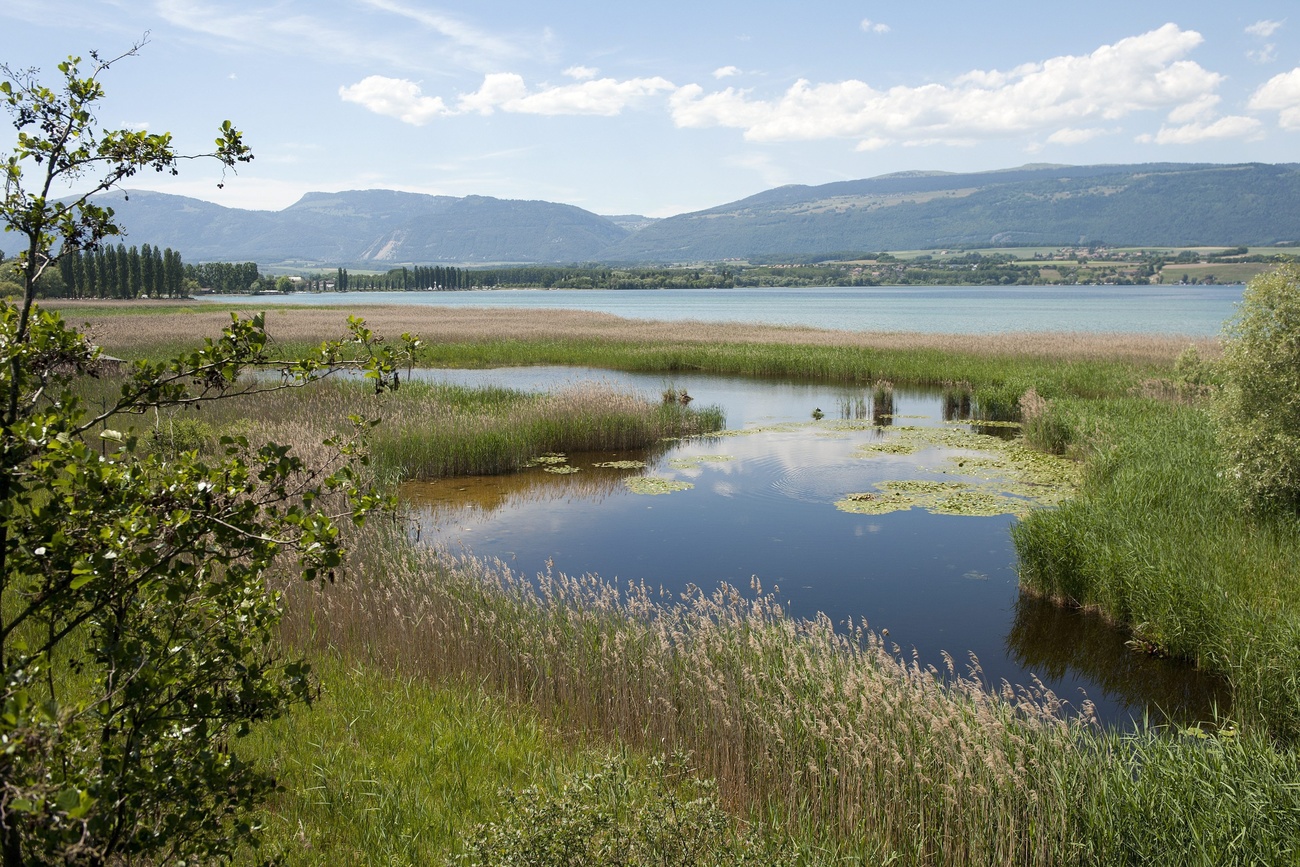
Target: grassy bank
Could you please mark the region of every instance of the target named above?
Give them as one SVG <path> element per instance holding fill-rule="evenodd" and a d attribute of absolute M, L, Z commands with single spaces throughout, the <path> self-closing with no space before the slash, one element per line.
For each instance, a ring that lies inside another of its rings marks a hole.
<path fill-rule="evenodd" d="M 1235 713 L 1291 741 L 1300 736 L 1300 559 L 1300 522 L 1293 517 L 1253 514 L 1245 510 L 1221 479 L 1216 428 L 1202 406 L 1143 400 L 1118 401 L 1058 407 L 1058 418 L 1073 431 L 1068 437 L 1088 443 L 1087 471 L 1081 491 L 1059 509 L 1036 513 L 1013 529 L 1024 587 L 1071 604 L 1095 608 L 1132 629 L 1136 639 L 1154 651 L 1186 658 L 1209 670 L 1226 674 L 1233 688 Z"/>
<path fill-rule="evenodd" d="M 406 548 L 403 540 L 370 535 L 362 549 L 364 572 L 326 595 L 294 594 L 290 643 L 334 651 L 425 683 L 468 684 L 532 708 L 574 744 L 619 743 L 637 753 L 684 750 L 703 774 L 717 780 L 722 801 L 738 814 L 768 824 L 770 838 L 792 837 L 804 863 L 1031 864 L 1159 863 L 1173 852 L 1186 864 L 1283 863 L 1300 854 L 1300 795 L 1292 785 L 1300 760 L 1290 750 L 1275 750 L 1258 729 L 1211 736 L 1154 730 L 1125 735 L 1103 733 L 1083 719 L 1058 716 L 1055 696 L 1032 688 L 991 696 L 979 682 L 897 661 L 876 635 L 837 632 L 825 618 L 805 622 L 788 618 L 766 597 L 725 588 L 665 604 L 640 588 L 618 590 L 598 580 L 551 574 L 530 582 L 499 567 Z M 417 733 L 407 747 L 416 756 L 429 751 Z"/>

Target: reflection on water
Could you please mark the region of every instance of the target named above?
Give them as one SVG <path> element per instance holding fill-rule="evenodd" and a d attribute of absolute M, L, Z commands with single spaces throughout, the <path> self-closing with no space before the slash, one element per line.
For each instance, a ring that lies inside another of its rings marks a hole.
<path fill-rule="evenodd" d="M 1210 720 L 1229 709 L 1230 701 L 1227 685 L 1221 679 L 1190 669 L 1186 665 L 1152 657 L 1130 648 L 1122 632 L 1108 627 L 1098 615 L 1061 607 L 1045 599 L 1023 594 L 1016 599 L 1014 620 L 1007 638 L 1008 651 L 1021 665 L 1047 679 L 1060 680 L 1070 672 L 1079 672 L 1124 706 L 1130 716 L 1140 719 L 1146 706 L 1151 706 L 1151 722 L 1162 722 L 1166 713 L 1185 719 Z"/>
<path fill-rule="evenodd" d="M 1129 651 L 1121 634 L 1100 621 L 1019 595 L 1009 514 L 986 516 L 931 514 L 919 509 L 882 514 L 845 513 L 834 505 L 847 495 L 899 481 L 987 482 L 973 473 L 987 464 L 975 450 L 946 445 L 960 429 L 1007 437 L 1015 430 L 953 423 L 971 415 L 958 391 L 900 389 L 887 390 L 675 374 L 672 378 L 546 367 L 488 371 L 430 371 L 425 375 L 451 382 L 549 390 L 587 377 L 611 381 L 657 400 L 668 388 L 689 392 L 699 404 L 721 406 L 732 428 L 718 436 L 662 444 L 653 451 L 567 455 L 568 474 L 556 474 L 539 465 L 516 474 L 410 484 L 402 493 L 421 526 L 421 540 L 502 560 L 526 575 L 553 566 L 566 574 L 596 574 L 619 585 L 641 581 L 676 593 L 689 586 L 749 585 L 752 575 L 772 587 L 794 617 L 823 611 L 839 624 L 851 617 L 888 633 L 904 654 L 943 669 L 943 650 L 960 660 L 973 653 L 989 683 L 1030 684 L 1036 678 L 1077 707 L 1086 694 L 1103 720 L 1123 725 L 1149 705 L 1188 721 L 1208 718 L 1214 700 L 1227 710 L 1221 688 L 1182 665 Z M 662 480 L 658 496 L 636 493 L 626 481 L 635 478 Z M 916 426 L 934 429 L 937 436 L 916 442 Z"/>

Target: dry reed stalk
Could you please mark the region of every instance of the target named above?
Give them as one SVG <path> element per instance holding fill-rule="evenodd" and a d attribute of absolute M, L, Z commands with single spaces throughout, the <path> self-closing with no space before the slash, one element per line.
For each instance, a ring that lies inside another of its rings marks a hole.
<path fill-rule="evenodd" d="M 427 342 L 450 343 L 502 339 L 528 341 L 585 340 L 693 344 L 746 343 L 900 350 L 932 350 L 952 353 L 1075 361 L 1120 360 L 1138 363 L 1170 363 L 1191 344 L 1206 358 L 1218 357 L 1220 349 L 1217 339 L 1162 335 L 1059 333 L 1011 333 L 980 335 L 957 335 L 896 332 L 853 332 L 753 324 L 634 320 L 601 313 L 564 310 L 506 310 L 404 306 L 367 306 L 361 311 L 370 327 L 380 334 L 418 333 Z M 120 315 L 135 302 L 87 301 L 48 301 L 46 305 L 64 310 L 67 318 L 88 324 L 97 342 L 118 352 L 189 338 L 215 336 L 229 321 L 229 310 L 258 311 L 255 302 L 215 306 L 189 304 L 183 312 L 134 316 Z M 279 340 L 298 343 L 338 337 L 347 314 L 358 312 L 356 308 L 272 308 L 267 309 L 268 330 Z M 113 311 L 97 316 L 97 310 Z"/>
<path fill-rule="evenodd" d="M 725 800 L 743 810 L 778 810 L 790 823 L 835 829 L 845 839 L 864 834 L 887 851 L 910 852 L 926 863 L 1028 864 L 1065 830 L 1066 805 L 1048 781 L 1050 749 L 1067 750 L 1085 722 L 1062 716 L 1055 698 L 1043 689 L 1004 690 L 1012 701 L 1005 703 L 954 670 L 942 674 L 896 658 L 880 638 L 860 626 L 837 632 L 825 616 L 807 622 L 789 619 L 769 596 L 751 597 L 725 586 L 711 593 L 696 590 L 680 600 L 663 600 L 642 585 L 619 589 L 591 576 L 574 577 L 548 572 L 527 581 L 501 565 L 456 559 L 367 533 L 361 554 L 371 564 L 367 576 L 316 597 L 292 587 L 288 636 L 293 642 L 315 642 L 433 679 L 479 683 L 537 706 L 568 730 L 655 750 L 688 750 L 702 772 L 717 779 Z"/>

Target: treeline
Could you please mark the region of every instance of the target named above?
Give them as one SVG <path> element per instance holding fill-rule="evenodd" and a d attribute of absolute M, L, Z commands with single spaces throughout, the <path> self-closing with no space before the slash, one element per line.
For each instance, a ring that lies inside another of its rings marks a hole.
<path fill-rule="evenodd" d="M 225 293 L 241 293 L 272 288 L 254 263 L 215 263 L 186 264 L 179 253 L 169 248 L 152 247 L 147 244 L 128 247 L 120 244 L 105 246 L 97 250 L 69 252 L 60 258 L 58 270 L 46 272 L 38 283 L 38 295 L 49 298 L 118 299 L 187 297 L 203 289 Z"/>
<path fill-rule="evenodd" d="M 41 287 L 42 294 L 73 298 L 105 298 L 120 299 L 146 297 L 180 297 L 186 293 L 184 285 L 185 271 L 180 254 L 169 248 L 163 249 L 145 244 L 138 248 L 107 245 L 95 251 L 75 251 L 64 255 L 59 262 L 59 281 L 46 280 Z"/>
<path fill-rule="evenodd" d="M 393 269 L 383 274 L 366 274 L 354 275 L 344 268 L 337 269 L 334 285 L 335 291 L 370 291 L 457 290 L 477 287 L 469 282 L 466 275 L 470 273 L 464 269 L 448 266 L 418 266 Z"/>

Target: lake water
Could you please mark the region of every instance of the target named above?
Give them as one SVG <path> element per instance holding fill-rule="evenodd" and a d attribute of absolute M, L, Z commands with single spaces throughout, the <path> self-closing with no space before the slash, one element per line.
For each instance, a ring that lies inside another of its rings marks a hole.
<path fill-rule="evenodd" d="M 607 313 L 634 319 L 745 322 L 862 331 L 901 331 L 935 333 L 982 333 L 1063 331 L 1097 333 L 1140 333 L 1215 336 L 1242 298 L 1243 286 L 1192 286 L 882 287 L 777 288 L 599 291 L 563 290 L 507 290 L 443 292 L 297 293 L 280 296 L 257 296 L 258 305 L 291 304 L 366 306 L 390 304 L 517 309 L 572 309 Z M 212 300 L 228 302 L 228 298 L 208 296 Z"/>
<path fill-rule="evenodd" d="M 699 405 L 722 406 L 733 434 L 666 444 L 649 452 L 564 456 L 571 474 L 552 473 L 544 465 L 506 476 L 459 478 L 407 485 L 403 495 L 421 521 L 420 541 L 502 560 L 526 576 L 552 566 L 571 575 L 594 573 L 624 586 L 630 580 L 680 593 L 690 583 L 710 590 L 724 580 L 746 590 L 755 575 L 799 617 L 824 611 L 836 622 L 863 619 L 875 630 L 887 629 L 902 654 L 942 668 L 945 650 L 961 664 L 974 652 L 989 683 L 1030 684 L 1036 678 L 1077 706 L 1085 694 L 1112 725 L 1164 709 L 1185 720 L 1209 718 L 1212 703 L 1228 706 L 1221 686 L 1186 667 L 1129 650 L 1124 635 L 1094 618 L 1020 595 L 1009 529 L 1015 517 L 932 514 L 919 508 L 882 514 L 858 514 L 837 509 L 836 501 L 898 480 L 970 480 L 947 459 L 979 459 L 978 451 L 931 444 L 909 454 L 862 450 L 897 440 L 913 427 L 942 431 L 972 431 L 936 391 L 897 391 L 889 416 L 881 416 L 870 392 L 840 386 L 689 374 L 647 375 L 556 367 L 529 367 L 500 370 L 428 371 L 426 376 L 445 382 L 547 391 L 594 378 L 657 398 L 666 388 L 687 389 Z M 693 486 L 664 495 L 635 493 L 626 480 L 647 474 Z M 598 463 L 643 460 L 646 469 L 598 467 Z"/>

